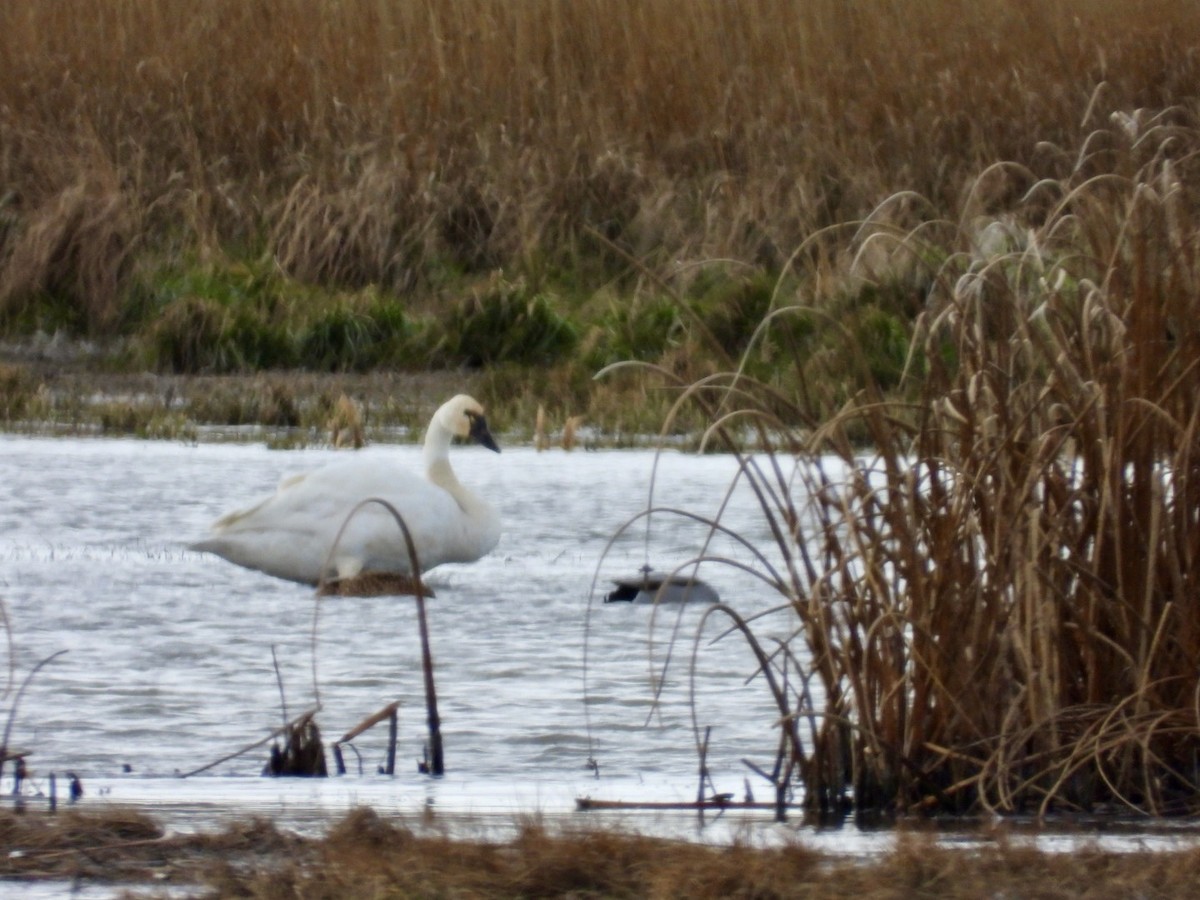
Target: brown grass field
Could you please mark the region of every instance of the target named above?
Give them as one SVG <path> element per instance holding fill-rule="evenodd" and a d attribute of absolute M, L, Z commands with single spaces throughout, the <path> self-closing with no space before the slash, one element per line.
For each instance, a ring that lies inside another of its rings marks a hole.
<path fill-rule="evenodd" d="M 449 324 L 424 363 L 471 358 L 485 399 L 530 422 L 540 401 L 587 403 L 595 419 L 630 404 L 612 383 L 659 384 L 656 426 L 699 433 L 707 446 L 741 453 L 775 540 L 761 579 L 792 623 L 790 642 L 768 645 L 732 603 L 709 614 L 759 653 L 764 684 L 780 710 L 779 795 L 799 781 L 812 811 L 1189 814 L 1200 808 L 1200 324 L 1199 17 L 1189 5 L 1151 0 L 971 4 L 954 0 L 510 3 L 279 0 L 100 4 L 84 19 L 68 4 L 15 0 L 0 7 L 0 309 L 13 329 L 62 319 L 82 334 L 114 336 L 237 318 L 209 296 L 156 294 L 154 274 L 183 267 L 238 272 L 244 284 L 320 285 L 358 314 L 382 292 Z M 620 333 L 633 364 L 611 367 L 597 384 L 575 366 L 526 388 L 533 357 L 515 369 L 445 339 L 500 310 L 545 345 L 557 340 L 556 314 L 602 324 L 570 350 L 581 357 Z M 936 880 L 959 866 L 924 846 L 896 869 L 912 889 L 951 897 Z M 641 857 L 621 864 L 641 880 L 580 887 L 581 895 L 663 895 Z M 786 882 L 879 869 L 818 865 L 793 852 L 777 854 Z M 665 302 L 685 336 L 641 355 L 643 330 Z M 307 294 L 269 289 L 257 314 L 292 324 Z M 1156 859 L 1143 865 L 1149 896 L 1178 873 Z M 206 348 L 171 345 L 183 370 Z M 698 853 L 674 878 L 705 871 L 709 849 Z M 729 895 L 776 896 L 739 880 Z M 530 866 L 507 850 L 487 864 Z M 531 882 L 512 895 L 553 891 Z M 1087 860 L 1061 861 L 1086 876 Z"/>
<path fill-rule="evenodd" d="M 334 822 L 323 837 L 303 837 L 257 819 L 209 832 L 168 835 L 155 820 L 130 810 L 102 813 L 0 815 L 0 832 L 6 852 L 0 860 L 0 876 L 18 889 L 22 881 L 47 880 L 93 888 L 106 884 L 137 896 L 171 896 L 353 900 L 361 898 L 670 898 L 783 900 L 787 898 L 968 898 L 991 897 L 1054 898 L 1181 898 L 1193 896 L 1200 860 L 1197 851 L 1107 853 L 1090 849 L 1071 854 L 1040 852 L 999 834 L 972 850 L 938 845 L 933 834 L 916 832 L 898 837 L 894 849 L 870 860 L 830 857 L 805 848 L 802 841 L 768 850 L 737 845 L 717 847 L 589 829 L 553 833 L 536 822 L 523 826 L 511 841 L 452 839 L 409 829 L 404 823 L 385 820 L 369 810 L 357 810 Z"/>
<path fill-rule="evenodd" d="M 794 299 L 844 320 L 854 339 L 780 348 L 767 364 L 796 351 L 815 358 L 807 377 L 827 394 L 823 416 L 840 406 L 860 349 L 882 380 L 895 382 L 912 320 L 928 284 L 870 270 L 851 279 L 854 229 L 880 210 L 903 226 L 944 219 L 964 228 L 942 255 L 972 240 L 978 225 L 1021 209 L 1031 184 L 1137 170 L 1118 145 L 1134 117 L 1189 131 L 1194 125 L 1197 67 L 1198 20 L 1188 7 L 1159 0 L 975 4 L 954 0 L 884 0 L 856 8 L 834 0 L 671 3 L 588 0 L 544 5 L 485 0 L 399 3 L 382 0 L 213 0 L 201 10 L 177 0 L 115 0 L 81 15 L 68 4 L 13 0 L 0 10 L 0 331 L 23 340 L 38 330 L 118 342 L 103 367 L 207 375 L 290 368 L 487 371 L 475 388 L 508 421 L 531 422 L 540 403 L 559 420 L 578 413 L 611 432 L 652 431 L 670 404 L 614 381 L 591 382 L 596 369 L 627 357 L 661 362 L 693 381 L 736 359 L 772 304 Z M 202 403 L 186 414 L 197 421 L 237 421 L 252 398 L 223 411 Z M 126 430 L 162 433 L 143 410 Z M 35 411 L 52 419 L 82 414 L 42 405 Z M 536 392 L 527 388 L 530 367 L 541 373 Z"/>
<path fill-rule="evenodd" d="M 1004 160 L 1058 178 L 1114 112 L 1192 110 L 1197 75 L 1200 22 L 1188 7 L 1162 0 L 1029 0 L 981 6 L 960 0 L 886 0 L 852 8 L 836 0 L 707 2 L 580 0 L 545 5 L 484 0 L 398 3 L 385 0 L 213 0 L 200 9 L 179 0 L 113 0 L 82 15 L 69 4 L 14 0 L 0 8 L 0 147 L 0 307 L 11 312 L 48 296 L 75 308 L 77 327 L 112 331 L 133 314 L 129 292 L 139 273 L 172 262 L 267 254 L 281 270 L 305 282 L 386 288 L 434 304 L 449 272 L 483 275 L 501 270 L 535 279 L 565 276 L 592 289 L 624 274 L 629 293 L 627 253 L 654 275 L 682 285 L 716 261 L 775 276 L 819 229 L 860 220 L 886 198 L 904 190 L 924 199 L 934 217 L 1000 211 L 1018 199 L 1024 186 L 1005 178 L 977 181 L 985 167 Z"/>

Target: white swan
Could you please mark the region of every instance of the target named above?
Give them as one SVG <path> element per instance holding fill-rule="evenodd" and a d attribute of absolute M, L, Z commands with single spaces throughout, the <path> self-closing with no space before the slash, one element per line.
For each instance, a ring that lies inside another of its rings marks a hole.
<path fill-rule="evenodd" d="M 471 562 L 493 550 L 500 537 L 500 519 L 494 507 L 459 483 L 448 461 L 448 451 L 453 437 L 467 438 L 500 452 L 489 431 L 482 406 L 470 396 L 458 395 L 441 406 L 433 415 L 424 440 L 425 478 L 382 459 L 356 455 L 282 481 L 276 493 L 250 508 L 229 513 L 212 524 L 212 536 L 192 545 L 192 549 L 214 553 L 233 563 L 293 581 L 314 585 L 324 576 L 342 579 L 365 573 L 413 574 L 402 534 L 392 515 L 380 504 L 368 504 L 355 515 L 340 540 L 327 572 L 322 572 L 339 529 L 356 505 L 369 498 L 385 499 L 400 512 L 413 538 L 422 572 L 446 562 Z"/>

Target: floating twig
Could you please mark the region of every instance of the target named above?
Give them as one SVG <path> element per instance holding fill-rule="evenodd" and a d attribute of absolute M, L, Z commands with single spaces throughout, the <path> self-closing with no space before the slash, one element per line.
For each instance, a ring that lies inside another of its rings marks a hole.
<path fill-rule="evenodd" d="M 295 719 L 272 731 L 265 737 L 243 748 L 198 768 L 181 774 L 180 778 L 187 778 L 201 773 L 259 748 L 276 739 L 290 728 L 298 727 L 314 716 L 320 710 L 319 706 L 308 710 Z"/>
<path fill-rule="evenodd" d="M 344 764 L 341 757 L 340 745 L 349 743 L 358 736 L 386 719 L 390 723 L 387 759 L 384 768 L 383 774 L 393 775 L 395 768 L 395 753 L 398 729 L 398 715 L 399 701 L 394 701 L 375 713 L 369 716 L 341 737 L 333 746 L 338 766 L 338 774 L 345 774 Z"/>
<path fill-rule="evenodd" d="M 702 801 L 635 801 L 599 800 L 586 797 L 576 798 L 576 808 L 580 811 L 627 810 L 662 810 L 699 811 L 716 810 L 722 811 L 733 810 L 755 810 L 772 811 L 776 809 L 776 804 L 768 802 L 754 801 L 749 802 L 732 800 L 732 794 L 720 794 Z"/>

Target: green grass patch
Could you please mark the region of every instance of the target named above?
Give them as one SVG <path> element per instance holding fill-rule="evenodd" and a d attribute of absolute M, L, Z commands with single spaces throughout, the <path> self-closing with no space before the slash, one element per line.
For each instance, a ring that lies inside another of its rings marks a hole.
<path fill-rule="evenodd" d="M 561 309 L 561 301 L 552 293 L 531 288 L 523 282 L 496 278 L 455 305 L 442 326 L 442 339 L 434 357 L 442 366 L 463 366 L 476 369 L 506 363 L 529 366 L 551 365 L 567 358 L 579 343 L 578 329 Z"/>

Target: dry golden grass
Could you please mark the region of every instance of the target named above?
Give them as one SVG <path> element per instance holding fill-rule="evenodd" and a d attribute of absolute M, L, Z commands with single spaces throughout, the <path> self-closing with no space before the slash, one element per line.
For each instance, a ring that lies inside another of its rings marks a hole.
<path fill-rule="evenodd" d="M 978 4 L 957 0 L 886 0 L 852 8 L 836 0 L 705 2 L 582 0 L 544 5 L 485 0 L 394 4 L 377 0 L 213 0 L 200 7 L 177 0 L 114 0 L 81 15 L 70 4 L 15 0 L 0 7 L 0 110 L 0 304 L 13 311 L 45 292 L 73 299 L 85 328 L 114 328 L 129 272 L 148 259 L 265 249 L 291 274 L 321 282 L 429 288 L 442 267 L 607 273 L 624 265 L 603 242 L 610 240 L 666 276 L 697 272 L 689 262 L 722 258 L 777 270 L 818 227 L 860 218 L 886 195 L 912 189 L 943 212 L 954 207 L 982 167 L 998 159 L 1028 164 L 1042 142 L 1069 148 L 1114 110 L 1159 109 L 1192 98 L 1198 60 L 1178 50 L 1200 40 L 1200 23 L 1188 7 L 1159 0 Z"/>
<path fill-rule="evenodd" d="M 798 843 L 773 849 L 707 846 L 594 830 L 553 833 L 533 823 L 509 841 L 458 840 L 418 833 L 367 810 L 356 810 L 333 824 L 323 838 L 301 838 L 259 820 L 233 824 L 216 833 L 165 835 L 155 821 L 137 813 L 0 816 L 0 832 L 9 851 L 0 860 L 0 872 L 6 879 L 68 879 L 84 887 L 111 884 L 165 887 L 189 886 L 207 896 L 269 898 L 459 897 L 464 898 L 573 897 L 652 898 L 893 898 L 919 896 L 966 898 L 986 896 L 1123 898 L 1133 896 L 1168 898 L 1192 896 L 1200 862 L 1197 851 L 1044 853 L 998 839 L 971 849 L 940 847 L 931 836 L 900 836 L 893 851 L 867 861 L 822 856 Z"/>

